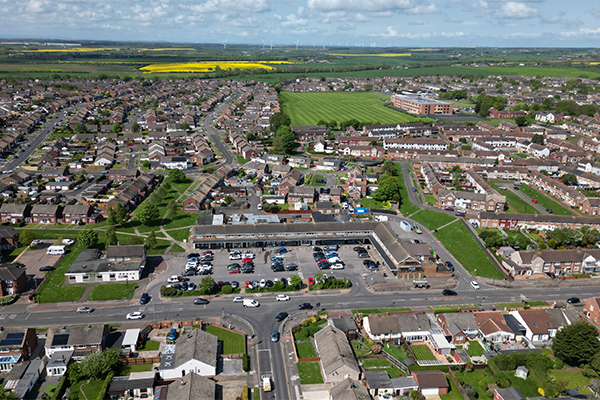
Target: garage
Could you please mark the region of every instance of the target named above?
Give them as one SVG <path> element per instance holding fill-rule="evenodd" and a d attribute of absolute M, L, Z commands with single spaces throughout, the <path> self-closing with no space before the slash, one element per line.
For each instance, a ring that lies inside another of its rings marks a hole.
<path fill-rule="evenodd" d="M 423 388 L 422 387 L 421 392 L 424 396 L 431 395 L 438 395 L 439 393 L 439 388 Z"/>

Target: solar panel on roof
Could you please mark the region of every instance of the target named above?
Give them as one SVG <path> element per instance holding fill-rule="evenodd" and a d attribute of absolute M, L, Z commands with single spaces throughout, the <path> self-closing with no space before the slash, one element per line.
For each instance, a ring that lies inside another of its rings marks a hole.
<path fill-rule="evenodd" d="M 54 336 L 52 343 L 52 346 L 59 346 L 66 345 L 68 342 L 69 334 L 59 334 Z"/>
<path fill-rule="evenodd" d="M 15 339 L 22 340 L 24 336 L 24 333 L 20 332 L 22 333 L 9 333 L 6 335 L 6 339 Z"/>
<path fill-rule="evenodd" d="M 5 339 L 1 341 L 0 342 L 0 346 L 17 346 L 21 344 L 23 340 L 19 339 Z"/>

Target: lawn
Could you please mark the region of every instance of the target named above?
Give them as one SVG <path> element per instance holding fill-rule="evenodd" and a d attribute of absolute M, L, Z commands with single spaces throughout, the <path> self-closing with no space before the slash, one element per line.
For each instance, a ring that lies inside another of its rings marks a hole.
<path fill-rule="evenodd" d="M 239 155 L 237 157 L 237 162 L 240 164 L 244 164 L 248 162 L 248 160 L 246 160 L 243 156 Z"/>
<path fill-rule="evenodd" d="M 186 250 L 177 244 L 174 244 L 169 251 L 169 253 L 181 253 L 186 252 Z"/>
<path fill-rule="evenodd" d="M 125 299 L 131 299 L 136 286 L 135 281 L 130 283 L 101 284 L 95 285 L 90 294 L 87 300 L 94 301 L 116 300 Z"/>
<path fill-rule="evenodd" d="M 81 387 L 86 398 L 89 399 L 97 398 L 99 393 L 101 392 L 104 382 L 104 380 L 90 380 L 90 382 L 86 383 L 84 383 Z"/>
<path fill-rule="evenodd" d="M 435 196 L 433 195 L 428 194 L 424 196 L 428 204 L 433 205 L 437 204 L 437 200 Z"/>
<path fill-rule="evenodd" d="M 180 183 L 176 183 L 171 180 L 167 177 L 164 182 L 165 183 L 170 185 L 179 191 L 180 194 L 183 194 L 187 189 L 194 181 L 192 179 L 188 179 L 188 181 L 186 182 Z"/>
<path fill-rule="evenodd" d="M 182 240 L 189 240 L 189 236 L 190 228 L 182 228 L 184 229 L 180 229 L 172 230 L 167 232 L 171 237 L 177 241 L 182 242 L 184 241 Z"/>
<path fill-rule="evenodd" d="M 539 204 L 543 207 L 552 209 L 554 215 L 574 215 L 574 212 L 558 203 L 539 191 L 525 184 L 522 184 L 520 189 L 522 192 L 531 198 L 537 200 Z"/>
<path fill-rule="evenodd" d="M 406 354 L 404 348 L 400 347 L 391 346 L 388 348 L 384 347 L 383 351 L 384 351 L 400 362 L 404 362 L 405 359 L 410 357 Z"/>
<path fill-rule="evenodd" d="M 565 366 L 562 370 L 550 370 L 549 373 L 552 376 L 557 380 L 563 380 L 568 382 L 567 388 L 579 390 L 582 394 L 588 394 L 592 393 L 587 388 L 587 386 L 590 382 L 592 378 L 584 376 L 578 368 L 573 368 Z"/>
<path fill-rule="evenodd" d="M 124 372 L 123 374 L 128 376 L 129 375 L 134 372 L 145 372 L 152 371 L 154 365 L 150 364 L 137 364 L 135 365 L 128 365 L 124 367 Z"/>
<path fill-rule="evenodd" d="M 310 185 L 313 186 L 326 186 L 326 184 L 324 183 L 319 183 L 318 184 L 317 179 L 320 179 L 326 182 L 326 178 L 325 177 L 321 175 L 316 174 L 312 176 L 311 183 Z"/>
<path fill-rule="evenodd" d="M 314 346 L 312 342 L 304 342 L 300 343 L 296 343 L 296 346 L 299 360 L 300 359 L 317 357 L 316 352 Z"/>
<path fill-rule="evenodd" d="M 365 207 L 371 209 L 379 209 L 388 208 L 381 202 L 370 198 L 364 197 L 359 200 L 362 207 Z"/>
<path fill-rule="evenodd" d="M 226 330 L 214 325 L 208 325 L 206 331 L 218 337 L 218 341 L 222 343 L 222 354 L 237 354 L 246 352 L 245 339 L 244 335 L 236 333 Z"/>
<path fill-rule="evenodd" d="M 182 211 L 178 211 L 173 219 L 166 219 L 164 225 L 165 230 L 176 228 L 181 228 L 190 226 L 195 225 L 198 218 L 198 214 L 187 214 Z"/>
<path fill-rule="evenodd" d="M 171 243 L 171 241 L 162 239 L 157 239 L 157 245 L 154 247 L 147 250 L 147 254 L 150 255 L 162 255 L 169 246 Z"/>
<path fill-rule="evenodd" d="M 23 246 L 15 249 L 11 251 L 3 251 L 2 254 L 2 261 L 5 263 L 11 263 L 24 251 L 28 248 L 27 246 Z"/>
<path fill-rule="evenodd" d="M 363 359 L 362 361 L 363 365 L 365 368 L 374 367 L 379 367 L 390 366 L 390 362 L 383 358 L 384 359 Z"/>
<path fill-rule="evenodd" d="M 365 342 L 361 342 L 357 340 L 352 340 L 351 343 L 355 356 L 359 357 L 360 356 L 364 355 L 370 352 L 370 348 L 369 347 Z"/>
<path fill-rule="evenodd" d="M 495 304 L 495 307 L 500 308 L 508 308 L 523 307 L 524 303 L 520 302 L 510 302 L 508 303 L 499 303 Z M 547 302 L 543 301 L 533 301 L 529 302 L 526 302 L 525 304 L 531 306 L 547 306 L 548 304 Z"/>
<path fill-rule="evenodd" d="M 55 271 L 49 272 L 50 275 L 42 285 L 39 290 L 38 301 L 42 303 L 69 302 L 77 301 L 82 295 L 86 287 L 85 285 L 70 285 L 66 284 L 63 286 L 65 282 L 65 274 L 70 266 L 75 260 L 83 248 L 82 246 L 76 245 L 73 249 L 64 256 L 58 264 Z"/>
<path fill-rule="evenodd" d="M 435 356 L 432 353 L 428 346 L 424 345 L 412 345 L 414 346 L 410 346 L 410 347 L 414 354 L 417 360 L 423 360 L 421 361 L 430 360 L 436 360 Z"/>
<path fill-rule="evenodd" d="M 475 305 L 469 304 L 471 305 L 464 305 L 442 306 L 433 306 L 427 307 L 434 312 L 435 315 L 442 313 L 454 313 L 459 312 L 460 309 L 468 309 L 477 308 L 477 306 Z"/>
<path fill-rule="evenodd" d="M 423 225 L 426 228 L 431 231 L 449 223 L 457 219 L 454 216 L 447 214 L 430 210 L 422 210 L 410 216 L 411 218 Z"/>
<path fill-rule="evenodd" d="M 475 356 L 479 356 L 483 355 L 484 351 L 483 347 L 481 345 L 478 341 L 474 340 L 470 340 L 469 343 L 468 349 L 466 351 L 468 355 L 472 357 Z"/>
<path fill-rule="evenodd" d="M 151 340 L 147 340 L 144 345 L 143 347 L 138 348 L 138 350 L 143 351 L 154 351 L 159 350 L 160 346 L 160 342 L 155 341 Z"/>
<path fill-rule="evenodd" d="M 362 122 L 370 122 L 380 124 L 405 123 L 417 121 L 418 119 L 407 114 L 385 107 L 384 100 L 390 100 L 389 96 L 371 92 L 354 92 L 300 93 L 281 92 L 279 97 L 283 112 L 291 117 L 291 125 L 315 125 L 321 120 L 329 121 L 334 120 L 338 122 L 352 119 L 356 119 Z"/>
<path fill-rule="evenodd" d="M 453 379 L 448 379 L 450 385 L 450 389 L 449 393 L 444 395 L 440 395 L 441 400 L 463 400 L 463 398 L 457 387 L 452 380 Z"/>
<path fill-rule="evenodd" d="M 297 364 L 301 384 L 323 384 L 323 379 L 321 374 L 320 367 L 318 362 L 302 362 Z"/>
<path fill-rule="evenodd" d="M 498 192 L 502 195 L 506 196 L 506 199 L 510 206 L 518 213 L 531 213 L 535 211 L 535 208 L 526 201 L 517 195 L 517 194 L 510 190 L 502 190 L 498 189 Z M 497 189 L 497 185 L 492 184 L 492 186 L 496 186 Z"/>
<path fill-rule="evenodd" d="M 474 370 L 470 372 L 454 371 L 456 377 L 464 382 L 469 384 L 475 388 L 479 396 L 477 397 L 480 399 L 490 399 L 491 397 L 486 394 L 487 388 L 487 384 L 493 383 L 494 379 L 487 371 L 483 370 Z M 482 385 L 478 384 L 482 382 Z"/>
<path fill-rule="evenodd" d="M 468 229 L 463 225 L 462 221 L 457 221 L 439 230 L 434 234 L 459 262 L 463 266 L 473 275 L 500 279 L 504 278 L 503 274 L 499 271 L 473 237 Z"/>

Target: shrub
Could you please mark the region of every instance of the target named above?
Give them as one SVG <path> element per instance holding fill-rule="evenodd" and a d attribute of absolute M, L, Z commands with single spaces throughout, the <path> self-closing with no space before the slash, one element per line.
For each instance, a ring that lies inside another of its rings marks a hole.
<path fill-rule="evenodd" d="M 114 372 L 110 372 L 105 379 L 101 390 L 98 395 L 97 400 L 102 400 L 104 399 L 109 386 L 114 376 Z"/>
<path fill-rule="evenodd" d="M 564 366 L 564 362 L 561 359 L 557 358 L 554 360 L 555 364 L 555 369 L 562 370 Z"/>
<path fill-rule="evenodd" d="M 62 398 L 68 386 L 67 381 L 67 374 L 64 374 L 60 380 L 52 396 L 52 400 L 57 400 Z"/>
<path fill-rule="evenodd" d="M 463 390 L 464 388 L 466 394 L 469 398 L 473 398 L 477 399 L 478 397 L 478 393 L 477 391 L 472 385 L 468 384 L 464 384 L 463 386 Z"/>
<path fill-rule="evenodd" d="M 243 388 L 242 395 L 242 400 L 249 400 L 249 393 L 248 386 L 244 386 Z"/>
<path fill-rule="evenodd" d="M 248 372 L 249 370 L 249 361 L 248 356 L 247 354 L 243 354 L 242 358 L 243 368 L 244 372 Z"/>
<path fill-rule="evenodd" d="M 222 293 L 228 295 L 226 294 L 231 294 L 233 292 L 233 288 L 229 285 L 224 285 L 222 288 Z"/>

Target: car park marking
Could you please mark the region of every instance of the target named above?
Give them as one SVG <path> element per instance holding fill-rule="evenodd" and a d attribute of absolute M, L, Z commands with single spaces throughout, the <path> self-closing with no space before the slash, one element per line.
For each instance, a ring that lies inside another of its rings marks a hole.
<path fill-rule="evenodd" d="M 17 314 L 10 314 L 9 317 L 9 319 L 15 319 L 17 316 Z"/>

